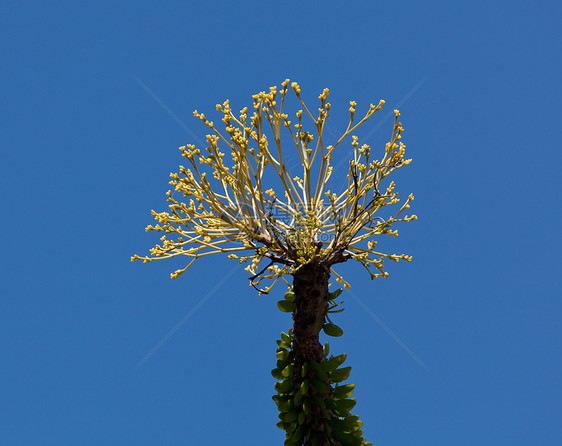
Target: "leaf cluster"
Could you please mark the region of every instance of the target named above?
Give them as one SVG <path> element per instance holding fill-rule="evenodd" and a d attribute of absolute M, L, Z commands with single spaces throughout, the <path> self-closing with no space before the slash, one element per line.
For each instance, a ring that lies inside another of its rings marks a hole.
<path fill-rule="evenodd" d="M 362 423 L 358 416 L 350 414 L 357 401 L 351 397 L 355 388 L 355 384 L 344 384 L 351 372 L 351 367 L 342 367 L 347 355 L 329 356 L 329 343 L 324 346 L 325 361 L 319 363 L 314 361 L 306 362 L 297 371 L 291 359 L 291 330 L 287 333 L 281 333 L 281 338 L 278 342 L 276 368 L 272 370 L 272 376 L 279 381 L 274 385 L 278 393 L 273 398 L 279 410 L 280 421 L 276 425 L 286 432 L 285 446 L 316 445 L 371 446 L 363 437 Z"/>

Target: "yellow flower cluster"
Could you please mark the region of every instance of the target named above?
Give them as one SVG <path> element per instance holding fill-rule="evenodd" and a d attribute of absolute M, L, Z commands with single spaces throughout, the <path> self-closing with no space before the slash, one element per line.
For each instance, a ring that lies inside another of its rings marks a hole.
<path fill-rule="evenodd" d="M 230 258 L 249 263 L 246 270 L 252 274 L 250 285 L 258 287 L 263 279 L 271 280 L 270 285 L 259 291 L 266 294 L 280 279 L 289 285 L 285 276 L 294 272 L 306 262 L 320 262 L 331 268 L 335 264 L 351 259 L 357 260 L 369 271 L 371 278 L 388 276 L 383 264 L 384 259 L 412 261 L 410 256 L 385 254 L 374 250 L 376 242 L 373 238 L 382 234 L 398 236 L 390 227 L 394 222 L 415 220 L 417 216 L 401 216 L 414 198 L 411 194 L 394 216 L 385 220 L 375 215 L 381 208 L 400 202 L 392 181 L 383 193 L 380 189 L 382 183 L 391 172 L 412 162 L 404 158 L 406 146 L 400 141 L 403 128 L 396 109 L 392 135 L 380 159 L 371 159 L 371 147 L 365 144 L 359 147 L 358 137 L 351 134 L 383 106 L 382 99 L 377 106 L 371 104 L 364 117 L 355 123 L 356 102 L 350 101 L 350 119 L 347 128 L 338 140 L 329 145 L 324 143 L 324 131 L 330 108 L 328 88 L 322 92 L 317 116 L 313 116 L 303 101 L 299 85 L 294 82 L 290 85 L 303 108 L 295 113 L 296 123 L 291 122 L 284 108 L 290 80 L 284 80 L 279 91 L 274 87 L 253 96 L 253 113 L 244 107 L 236 117 L 227 101 L 215 108 L 221 113 L 226 133 L 221 133 L 205 115 L 195 111 L 194 116 L 200 118 L 212 132 L 206 138 L 207 146 L 204 152 L 192 145 L 179 147 L 190 167 L 179 166 L 179 173 L 172 173 L 170 183 L 190 204 L 178 200 L 168 191 L 169 212 L 151 212 L 159 224 L 147 226 L 146 231 L 163 232 L 162 245 L 156 245 L 147 256 L 133 256 L 131 260 L 148 261 L 184 255 L 192 258 L 185 267 L 172 273 L 172 278 L 176 278 L 190 267 L 196 259 L 215 253 L 227 253 Z M 349 164 L 347 188 L 340 195 L 325 189 L 334 168 L 331 164 L 333 151 L 350 135 L 354 155 Z M 302 163 L 302 176 L 291 176 L 284 157 L 290 150 L 296 150 Z M 219 145 L 230 152 L 232 164 L 227 167 Z M 303 120 L 306 116 L 312 120 L 314 133 L 304 130 Z M 273 179 L 283 188 L 283 194 L 276 193 L 271 186 Z M 337 281 L 349 287 L 348 283 L 332 269 Z M 293 148 L 282 145 L 282 131 Z M 260 266 L 263 260 L 270 263 L 265 267 Z M 243 251 L 248 255 L 237 255 Z"/>

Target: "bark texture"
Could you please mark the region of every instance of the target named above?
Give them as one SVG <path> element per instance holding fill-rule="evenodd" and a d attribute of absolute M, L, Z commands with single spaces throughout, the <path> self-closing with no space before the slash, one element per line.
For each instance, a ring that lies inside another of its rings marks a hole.
<path fill-rule="evenodd" d="M 295 308 L 293 315 L 293 341 L 292 350 L 294 362 L 297 370 L 304 363 L 310 361 L 323 362 L 324 358 L 322 346 L 319 341 L 319 333 L 325 322 L 325 316 L 328 306 L 329 269 L 322 264 L 311 263 L 302 266 L 294 275 L 293 287 Z"/>
<path fill-rule="evenodd" d="M 325 322 L 325 317 L 328 305 L 329 268 L 321 264 L 310 263 L 302 266 L 294 275 L 293 287 L 295 308 L 293 315 L 292 348 L 292 361 L 295 365 L 294 380 L 294 393 L 298 392 L 304 379 L 301 373 L 303 364 L 313 361 L 320 363 L 326 360 L 323 351 L 323 347 L 319 341 L 319 334 Z M 329 440 L 329 434 L 326 430 L 327 420 L 319 406 L 314 404 L 306 417 L 307 431 L 311 430 L 317 432 L 319 440 L 318 445 L 323 446 L 338 444 Z M 327 392 L 321 393 L 311 389 L 313 395 L 321 400 L 330 399 L 332 388 L 327 381 Z M 316 373 L 310 369 L 306 379 L 315 379 Z"/>

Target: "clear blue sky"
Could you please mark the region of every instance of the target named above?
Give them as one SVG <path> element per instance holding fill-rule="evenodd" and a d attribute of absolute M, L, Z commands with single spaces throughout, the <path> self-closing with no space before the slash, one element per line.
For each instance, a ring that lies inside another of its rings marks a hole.
<path fill-rule="evenodd" d="M 389 112 L 425 79 L 400 107 L 405 130 L 403 139 L 414 162 L 398 174 L 398 191 L 416 196 L 413 208 L 421 220 L 400 226 L 400 238 L 384 241 L 387 251 L 413 254 L 414 262 L 389 265 L 390 279 L 371 282 L 358 263 L 339 268 L 353 284 L 353 292 L 427 366 L 426 370 L 351 297 L 344 293 L 347 310 L 338 319 L 346 334 L 331 346 L 334 352 L 347 352 L 366 438 L 376 445 L 562 445 L 560 226 L 561 6 L 554 1 L 514 2 L 340 2 L 162 2 L 18 2 L 2 5 L 0 33 L 1 252 L 0 319 L 0 445 L 282 445 L 273 400 L 275 338 L 292 322 L 275 308 L 278 295 L 259 296 L 248 286 L 247 273 L 238 268 L 138 369 L 137 365 L 237 264 L 221 257 L 203 259 L 175 282 L 168 275 L 184 262 L 128 263 L 132 253 L 145 254 L 158 235 L 144 232 L 152 209 L 164 210 L 169 173 L 182 163 L 178 147 L 196 140 L 138 83 L 139 79 L 202 140 L 207 130 L 191 115 L 194 108 L 213 116 L 215 104 L 228 98 L 239 108 L 249 104 L 249 96 L 289 78 L 300 83 L 305 96 L 314 101 L 324 87 L 330 87 L 334 132 L 346 125 L 345 111 L 351 98 L 364 107 L 383 98 Z M 366 142 L 381 149 L 392 126 L 389 118 Z M 368 130 L 379 124 L 383 114 L 368 125 Z"/>

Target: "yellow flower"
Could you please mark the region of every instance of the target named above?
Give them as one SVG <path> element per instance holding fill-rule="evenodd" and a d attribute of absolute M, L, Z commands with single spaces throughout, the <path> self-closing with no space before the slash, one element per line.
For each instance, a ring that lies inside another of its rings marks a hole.
<path fill-rule="evenodd" d="M 133 256 L 130 261 L 162 259 L 183 255 L 190 259 L 186 267 L 171 274 L 176 279 L 197 259 L 211 254 L 224 253 L 241 263 L 251 261 L 246 269 L 254 275 L 251 284 L 257 287 L 263 279 L 273 282 L 260 292 L 267 292 L 283 276 L 292 274 L 303 265 L 312 261 L 325 264 L 346 288 L 351 287 L 333 269 L 334 265 L 352 257 L 368 268 L 374 265 L 380 272 L 371 276 L 386 277 L 380 256 L 395 260 L 412 260 L 407 255 L 395 256 L 372 252 L 377 242 L 371 238 L 381 235 L 397 235 L 391 224 L 418 219 L 415 215 L 401 217 L 400 213 L 411 206 L 412 194 L 393 218 L 377 219 L 381 209 L 400 202 L 393 181 L 386 187 L 388 176 L 395 170 L 412 162 L 404 159 L 405 146 L 399 141 L 403 127 L 398 121 L 399 111 L 395 110 L 395 121 L 390 141 L 381 148 L 360 145 L 355 130 L 385 105 L 381 99 L 376 107 L 372 103 L 363 118 L 353 124 L 358 102 L 350 101 L 350 120 L 347 128 L 340 137 L 323 134 L 331 105 L 326 102 L 330 90 L 324 89 L 318 97 L 320 101 L 317 115 L 313 115 L 314 108 L 306 106 L 300 95 L 301 88 L 295 81 L 290 85 L 300 105 L 296 113 L 288 111 L 285 96 L 290 92 L 288 79 L 281 84 L 283 88 L 272 87 L 253 96 L 253 108 L 243 107 L 238 114 L 231 110 L 228 100 L 215 107 L 227 132 L 223 133 L 202 113 L 194 112 L 195 117 L 201 119 L 210 131 L 203 152 L 192 144 L 178 148 L 192 166 L 179 166 L 179 173 L 171 173 L 171 184 L 180 197 L 174 197 L 168 191 L 169 212 L 151 212 L 159 224 L 146 226 L 146 230 L 166 233 L 161 246 L 156 245 L 147 256 Z M 338 165 L 332 165 L 332 152 L 351 142 L 352 157 L 349 164 L 347 189 L 335 194 L 327 189 L 331 175 L 337 173 Z M 228 168 L 224 153 L 231 153 L 232 166 Z M 296 115 L 298 123 L 292 124 L 288 118 L 290 114 Z M 295 166 L 293 152 L 299 160 Z M 303 168 L 295 175 L 299 163 Z M 378 149 L 381 158 L 374 159 Z"/>

